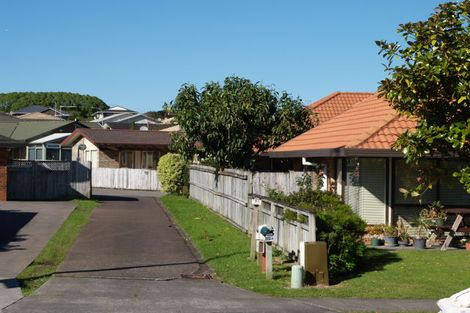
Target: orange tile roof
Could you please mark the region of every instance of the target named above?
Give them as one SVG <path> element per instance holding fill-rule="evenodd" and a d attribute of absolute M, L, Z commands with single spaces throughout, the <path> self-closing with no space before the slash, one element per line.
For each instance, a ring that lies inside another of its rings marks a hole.
<path fill-rule="evenodd" d="M 312 110 L 316 115 L 318 120 L 317 125 L 325 122 L 331 119 L 348 110 L 355 104 L 374 94 L 369 92 L 336 92 L 309 105 L 308 108 Z"/>
<path fill-rule="evenodd" d="M 380 98 L 375 94 L 355 104 L 348 110 L 312 129 L 292 139 L 270 152 L 270 155 L 275 156 L 276 153 L 302 151 L 346 148 L 357 149 L 390 149 L 398 136 L 407 129 L 414 129 L 415 122 L 405 117 L 401 116 L 391 107 L 386 99 Z"/>

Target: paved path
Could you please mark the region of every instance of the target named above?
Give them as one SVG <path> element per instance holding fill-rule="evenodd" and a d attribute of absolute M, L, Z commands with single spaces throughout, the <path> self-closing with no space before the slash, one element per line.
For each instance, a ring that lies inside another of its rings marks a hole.
<path fill-rule="evenodd" d="M 73 202 L 20 202 L 12 201 L 0 203 L 0 309 L 16 301 L 22 297 L 21 291 L 15 278 L 22 270 L 30 264 L 43 248 L 76 206 Z"/>
<path fill-rule="evenodd" d="M 23 312 L 127 312 L 330 312 L 366 310 L 371 311 L 400 311 L 404 308 L 417 311 L 437 309 L 432 301 L 407 302 L 395 301 L 380 302 L 376 300 L 352 299 L 286 299 L 267 297 L 224 284 L 216 280 L 198 279 L 200 275 L 211 270 L 201 263 L 197 254 L 191 246 L 180 234 L 156 200 L 143 194 L 127 193 L 124 198 L 106 190 L 106 196 L 102 196 L 103 205 L 94 211 L 90 222 L 82 232 L 67 259 L 59 269 L 60 273 L 52 279 L 33 296 L 25 298 L 6 309 L 6 313 Z"/>

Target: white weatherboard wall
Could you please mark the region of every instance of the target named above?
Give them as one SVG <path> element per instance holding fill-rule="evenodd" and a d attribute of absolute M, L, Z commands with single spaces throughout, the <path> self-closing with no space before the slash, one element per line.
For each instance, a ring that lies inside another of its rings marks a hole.
<path fill-rule="evenodd" d="M 144 169 L 118 168 L 93 168 L 92 173 L 92 187 L 119 189 L 142 190 L 161 190 L 161 184 L 158 178 L 158 174 L 156 170 Z"/>

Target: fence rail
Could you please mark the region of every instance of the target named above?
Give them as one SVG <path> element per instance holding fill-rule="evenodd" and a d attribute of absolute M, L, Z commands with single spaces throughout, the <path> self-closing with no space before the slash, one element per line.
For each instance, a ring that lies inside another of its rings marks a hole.
<path fill-rule="evenodd" d="M 93 168 L 92 173 L 92 187 L 119 189 L 144 190 L 161 190 L 161 185 L 158 178 L 158 174 L 156 170 L 146 169 L 116 168 Z"/>
<path fill-rule="evenodd" d="M 254 230 L 252 224 L 255 210 L 251 204 L 252 197 L 259 197 L 263 200 L 260 209 L 255 211 L 260 213 L 257 220 L 261 224 L 266 224 L 274 227 L 276 231 L 274 244 L 286 251 L 297 253 L 300 241 L 315 241 L 315 217 L 313 213 L 303 211 L 274 202 L 266 198 L 268 188 L 275 188 L 290 193 L 298 190 L 296 179 L 301 176 L 304 172 L 290 172 L 286 173 L 274 172 L 253 172 L 236 169 L 227 169 L 218 172 L 212 167 L 197 165 L 190 165 L 190 196 L 225 217 L 238 227 L 250 233 Z M 289 221 L 284 218 L 284 210 L 290 210 L 298 216 L 303 214 L 305 223 L 298 221 Z"/>
<path fill-rule="evenodd" d="M 64 161 L 13 161 L 8 164 L 8 187 L 7 196 L 9 200 L 58 200 L 82 197 L 91 198 L 91 185 L 90 180 L 91 176 L 90 169 L 90 165 L 74 161 L 70 162 Z"/>

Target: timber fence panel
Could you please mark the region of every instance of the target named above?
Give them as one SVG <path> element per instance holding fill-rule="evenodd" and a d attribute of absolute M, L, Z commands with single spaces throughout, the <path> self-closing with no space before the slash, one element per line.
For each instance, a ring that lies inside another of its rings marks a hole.
<path fill-rule="evenodd" d="M 303 172 L 278 173 L 274 172 L 262 173 L 258 172 L 254 173 L 247 171 L 235 169 L 228 169 L 218 172 L 213 167 L 197 165 L 191 165 L 189 169 L 190 173 L 190 196 L 226 218 L 238 227 L 250 233 L 252 232 L 251 223 L 254 213 L 258 211 L 251 206 L 251 197 L 261 197 L 261 204 L 259 208 L 259 224 L 266 224 L 275 228 L 274 244 L 286 252 L 298 254 L 300 241 L 316 241 L 315 213 L 301 210 L 283 205 L 266 198 L 266 186 L 274 187 L 288 193 L 298 190 L 297 178 L 302 176 Z M 299 216 L 299 220 L 288 221 L 284 217 L 285 210 L 289 210 Z"/>
<path fill-rule="evenodd" d="M 268 189 L 274 189 L 279 190 L 287 194 L 293 193 L 298 191 L 299 189 L 297 182 L 299 178 L 301 178 L 304 172 L 296 171 L 291 171 L 287 172 L 255 172 L 253 175 L 253 193 L 263 196 L 268 196 Z M 313 180 L 315 180 L 315 174 L 308 173 L 313 176 Z"/>
<path fill-rule="evenodd" d="M 61 200 L 85 197 L 87 198 L 91 197 L 90 165 L 74 161 L 70 162 L 66 161 L 11 161 L 8 165 L 8 200 Z"/>
<path fill-rule="evenodd" d="M 92 173 L 92 186 L 99 188 L 124 189 L 135 190 L 161 190 L 161 184 L 158 178 L 158 171 L 151 169 L 142 169 L 120 168 L 93 168 Z"/>

